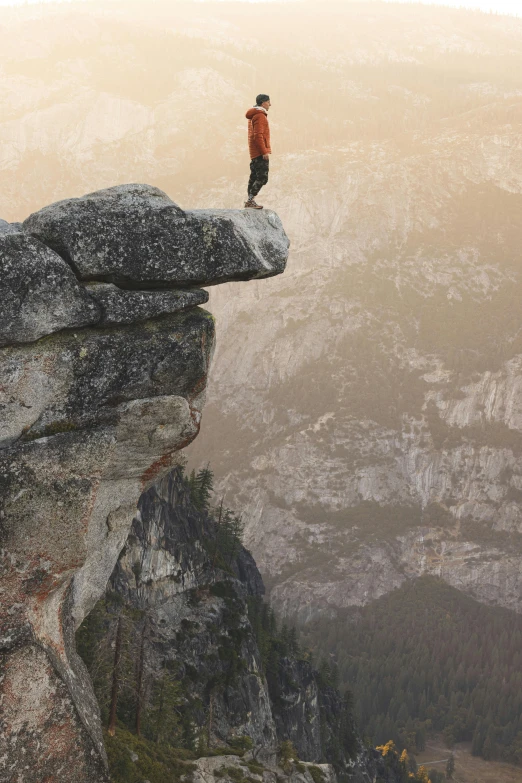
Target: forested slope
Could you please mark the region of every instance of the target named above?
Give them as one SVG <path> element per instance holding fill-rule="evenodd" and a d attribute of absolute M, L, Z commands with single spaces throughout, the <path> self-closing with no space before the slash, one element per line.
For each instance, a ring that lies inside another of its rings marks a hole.
<path fill-rule="evenodd" d="M 335 661 L 330 673 L 332 681 L 350 685 L 354 691 L 361 731 L 379 743 L 392 739 L 401 747 L 419 751 L 424 748 L 427 731 L 443 732 L 446 742 L 472 741 L 474 754 L 490 759 L 499 759 L 522 764 L 522 617 L 508 610 L 484 606 L 433 577 L 423 577 L 405 585 L 364 608 L 341 611 L 336 622 L 318 619 L 315 623 L 304 627 L 303 635 L 323 660 Z"/>

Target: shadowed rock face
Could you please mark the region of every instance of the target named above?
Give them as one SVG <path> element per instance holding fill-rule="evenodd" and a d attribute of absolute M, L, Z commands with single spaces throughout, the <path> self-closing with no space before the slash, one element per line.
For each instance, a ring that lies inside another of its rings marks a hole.
<path fill-rule="evenodd" d="M 111 284 L 97 283 L 87 285 L 90 294 L 96 301 L 101 309 L 100 325 L 127 324 L 159 317 L 173 312 L 202 304 L 208 301 L 208 294 L 205 290 L 193 289 L 174 291 L 124 291 Z"/>
<path fill-rule="evenodd" d="M 0 527 L 1 536 L 0 651 L 2 655 L 0 757 L 0 780 L 29 782 L 73 780 L 82 783 L 108 779 L 99 716 L 89 679 L 74 650 L 74 630 L 101 595 L 128 534 L 140 493 L 178 462 L 178 452 L 197 436 L 214 342 L 213 317 L 194 305 L 206 300 L 205 291 L 173 289 L 194 279 L 207 283 L 225 279 L 270 276 L 284 269 L 288 240 L 275 214 L 249 217 L 223 211 L 202 213 L 192 223 L 179 216 L 185 214 L 162 193 L 146 186 L 125 186 L 50 207 L 27 220 L 25 226 L 35 233 L 42 214 L 65 214 L 69 204 L 80 228 L 54 221 L 51 235 L 41 230 L 38 240 L 16 227 L 0 231 L 0 290 L 5 304 L 0 316 Z M 168 291 L 126 291 L 96 280 L 121 279 L 134 289 L 147 281 Z M 270 243 L 280 249 L 268 259 L 263 256 L 264 225 Z M 205 234 L 211 236 L 212 251 L 205 251 Z M 163 222 L 159 225 L 153 208 L 158 203 Z"/>

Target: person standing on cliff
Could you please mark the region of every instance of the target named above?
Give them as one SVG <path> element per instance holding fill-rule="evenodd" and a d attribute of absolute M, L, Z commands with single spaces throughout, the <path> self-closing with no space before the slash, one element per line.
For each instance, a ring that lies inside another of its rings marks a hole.
<path fill-rule="evenodd" d="M 256 105 L 245 113 L 248 121 L 248 142 L 250 157 L 250 176 L 248 184 L 248 197 L 244 208 L 262 209 L 263 207 L 255 202 L 255 198 L 261 189 L 268 181 L 269 169 L 269 157 L 271 153 L 269 124 L 267 115 L 271 104 L 269 96 L 265 94 L 259 94 L 256 99 Z"/>

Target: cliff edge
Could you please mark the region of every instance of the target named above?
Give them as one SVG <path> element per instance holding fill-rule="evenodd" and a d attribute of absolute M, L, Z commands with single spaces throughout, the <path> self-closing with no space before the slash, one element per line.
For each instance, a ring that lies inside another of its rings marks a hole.
<path fill-rule="evenodd" d="M 52 205 L 30 216 L 23 225 L 0 223 L 0 284 L 3 306 L 0 316 L 0 403 L 3 413 L 0 428 L 0 514 L 2 590 L 0 608 L 1 698 L 0 778 L 7 781 L 73 780 L 77 783 L 101 783 L 108 778 L 98 710 L 90 680 L 74 648 L 74 631 L 102 594 L 126 540 L 141 492 L 177 464 L 177 452 L 197 437 L 215 336 L 212 316 L 197 307 L 209 298 L 199 287 L 228 281 L 267 277 L 284 272 L 289 243 L 277 214 L 226 210 L 184 212 L 158 189 L 143 185 L 124 185 Z"/>

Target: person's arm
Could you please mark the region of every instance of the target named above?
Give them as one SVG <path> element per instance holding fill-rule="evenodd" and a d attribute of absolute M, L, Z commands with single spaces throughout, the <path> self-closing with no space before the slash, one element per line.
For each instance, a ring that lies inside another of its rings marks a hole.
<path fill-rule="evenodd" d="M 268 159 L 269 151 L 266 145 L 265 138 L 265 130 L 267 126 L 267 119 L 263 112 L 259 112 L 253 117 L 252 122 L 254 139 L 264 159 Z"/>

